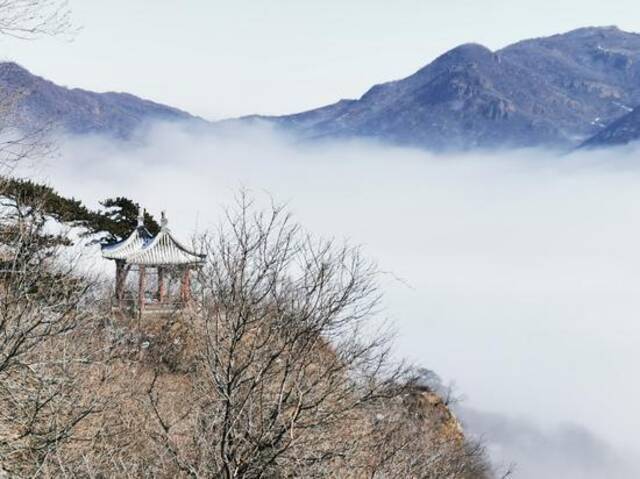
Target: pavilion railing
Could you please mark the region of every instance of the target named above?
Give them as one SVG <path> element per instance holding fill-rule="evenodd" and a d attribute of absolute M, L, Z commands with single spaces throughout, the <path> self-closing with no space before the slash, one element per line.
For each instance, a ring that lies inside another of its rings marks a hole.
<path fill-rule="evenodd" d="M 123 299 L 112 298 L 111 305 L 113 311 L 128 311 L 132 313 L 139 313 L 142 308 L 142 314 L 161 313 L 167 313 L 176 312 L 185 309 L 188 303 L 182 300 L 167 300 L 162 302 L 151 300 L 144 302 L 141 309 L 139 302 L 136 298 L 121 298 Z"/>

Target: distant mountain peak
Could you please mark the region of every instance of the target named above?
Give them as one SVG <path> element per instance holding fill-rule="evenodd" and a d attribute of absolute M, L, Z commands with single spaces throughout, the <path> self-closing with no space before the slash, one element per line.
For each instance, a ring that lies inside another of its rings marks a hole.
<path fill-rule="evenodd" d="M 13 115 L 16 126 L 27 130 L 51 127 L 70 133 L 79 134 L 93 133 L 109 135 L 121 139 L 129 139 L 142 127 L 153 121 L 190 121 L 204 123 L 204 121 L 178 109 L 143 99 L 127 93 L 118 93 L 114 92 L 98 93 L 76 88 L 70 89 L 59 85 L 31 73 L 27 69 L 15 62 L 0 62 L 0 88 L 8 95 L 15 93 L 17 101 L 17 108 Z"/>
<path fill-rule="evenodd" d="M 566 32 L 556 34 L 546 37 L 549 39 L 560 38 L 558 37 L 569 39 L 585 38 L 601 36 L 621 36 L 636 35 L 635 33 L 622 30 L 618 27 L 614 25 L 607 26 L 590 26 L 577 28 Z"/>
<path fill-rule="evenodd" d="M 543 146 L 571 148 L 586 141 L 590 146 L 640 140 L 640 34 L 622 31 L 616 26 L 592 26 L 546 37 L 520 41 L 494 52 L 479 43 L 467 43 L 453 48 L 407 77 L 373 86 L 358 99 L 344 100 L 309 111 L 275 117 L 253 116 L 238 121 L 263 121 L 286 130 L 303 139 L 362 137 L 437 150 L 482 148 Z M 66 131 L 77 134 L 96 133 L 127 139 L 143 126 L 154 121 L 187 121 L 207 125 L 204 121 L 180 110 L 124 93 L 97 93 L 76 88 L 68 89 L 34 75 L 16 62 L 0 63 L 0 90 L 21 93 L 17 116 L 24 127 L 52 122 Z"/>
<path fill-rule="evenodd" d="M 470 59 L 487 58 L 493 56 L 493 52 L 485 46 L 477 43 L 465 43 L 450 50 L 436 59 L 436 60 L 445 58 L 456 59 Z"/>
<path fill-rule="evenodd" d="M 440 56 L 408 77 L 374 86 L 358 99 L 292 115 L 262 119 L 293 131 L 304 138 L 363 137 L 436 149 L 455 149 L 542 146 L 571 148 L 595 134 L 640 104 L 640 35 L 623 31 L 614 26 L 581 28 L 561 34 L 518 42 L 495 52 L 478 43 L 469 43 L 458 46 Z"/>
<path fill-rule="evenodd" d="M 607 32 L 616 33 L 622 33 L 627 34 L 616 25 L 609 25 L 607 26 L 590 26 L 577 28 L 567 32 L 563 34 L 557 34 L 559 35 L 572 36 L 588 34 L 599 33 L 609 33 Z"/>

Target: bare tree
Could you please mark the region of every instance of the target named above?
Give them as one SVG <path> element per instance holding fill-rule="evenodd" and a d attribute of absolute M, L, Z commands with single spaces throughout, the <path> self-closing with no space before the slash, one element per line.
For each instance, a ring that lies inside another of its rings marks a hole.
<path fill-rule="evenodd" d="M 67 242 L 64 234 L 53 234 L 36 198 L 26 202 L 5 188 L 4 175 L 11 174 L 15 166 L 27 160 L 33 160 L 51 152 L 51 145 L 46 138 L 46 126 L 30 125 L 25 130 L 20 120 L 19 104 L 24 92 L 4 89 L 0 97 L 0 475 L 6 473 L 13 477 L 57 477 L 74 467 L 71 441 L 88 441 L 95 431 L 81 429 L 87 418 L 99 410 L 104 404 L 98 391 L 104 378 L 104 363 L 97 360 L 102 351 L 95 332 L 96 318 L 90 293 L 94 293 L 95 282 L 77 270 L 77 262 L 62 252 Z M 0 0 L 0 35 L 30 40 L 46 35 L 72 34 L 68 2 L 55 0 Z"/>
<path fill-rule="evenodd" d="M 288 477 L 419 477 L 472 478 L 469 458 L 481 459 L 481 451 L 471 453 L 460 432 L 453 439 L 436 441 L 437 430 L 429 434 L 424 422 L 408 412 L 413 383 L 410 370 L 391 361 L 389 335 L 381 334 L 375 322 L 380 299 L 377 266 L 364 259 L 357 248 L 312 239 L 278 206 L 265 213 L 257 212 L 246 195 L 241 195 L 236 209 L 227 214 L 227 226 L 215 237 L 202 241 L 209 260 L 198 276 L 196 304 L 187 322 L 197 338 L 190 403 L 180 410 L 171 407 L 160 386 L 164 373 L 157 369 L 147 391 L 149 408 L 157 426 L 149 433 L 164 453 L 185 476 L 237 478 Z M 451 467 L 452 473 L 438 476 L 445 462 Z M 386 420 L 376 419 L 384 409 Z M 390 471 L 412 473 L 396 475 Z"/>
<path fill-rule="evenodd" d="M 53 36 L 72 33 L 71 13 L 67 0 L 0 0 L 0 35 L 9 36 L 27 40 L 35 39 L 42 36 Z"/>
<path fill-rule="evenodd" d="M 46 221 L 37 208 L 23 206 L 19 200 L 2 197 L 0 213 L 0 468 L 18 477 L 31 475 L 48 463 L 62 444 L 70 438 L 79 422 L 98 408 L 98 400 L 87 392 L 86 373 L 91 364 L 90 332 L 87 326 L 92 318 L 87 303 L 87 293 L 93 283 L 74 270 L 74 263 L 67 258 L 60 260 L 61 237 L 46 232 Z"/>
<path fill-rule="evenodd" d="M 15 477 L 184 477 L 291 478 L 295 477 L 483 479 L 489 475 L 481 446 L 467 443 L 457 421 L 439 396 L 415 380 L 414 371 L 391 361 L 389 335 L 380 334 L 375 318 L 380 302 L 375 265 L 363 258 L 357 248 L 312 239 L 278 206 L 266 213 L 256 211 L 249 199 L 243 195 L 218 235 L 202 240 L 209 258 L 195 282 L 195 300 L 189 309 L 154 317 L 142 324 L 132 318 L 109 319 L 110 313 L 88 304 L 103 294 L 57 258 L 58 238 L 44 232 L 46 223 L 37 209 L 31 210 L 6 201 L 1 232 L 4 257 L 0 359 L 0 468 Z"/>
<path fill-rule="evenodd" d="M 274 474 L 289 475 L 320 462 L 332 461 L 350 447 L 332 437 L 332 432 L 360 407 L 395 390 L 404 368 L 390 366 L 387 339 L 365 329 L 379 302 L 375 265 L 363 259 L 357 249 L 344 246 L 336 248 L 331 242 L 315 241 L 305 235 L 283 210 L 275 206 L 269 214 L 254 213 L 247 197 L 242 195 L 237 211 L 228 214 L 228 228 L 215 239 L 206 239 L 203 244 L 210 260 L 198 277 L 197 311 L 189 321 L 202 329 L 200 374 L 195 378 L 198 401 L 190 417 L 193 421 L 192 438 L 194 443 L 188 454 L 181 454 L 171 435 L 171 426 L 157 408 L 157 392 L 151 387 L 149 396 L 162 430 L 157 438 L 174 456 L 185 472 L 201 477 L 266 477 Z"/>
<path fill-rule="evenodd" d="M 54 146 L 48 135 L 54 125 L 49 121 L 36 124 L 31 120 L 27 121 L 21 114 L 20 103 L 28 91 L 12 88 L 2 88 L 0 92 L 0 174 L 5 175 L 10 174 L 15 166 L 25 160 L 33 161 L 51 155 L 54 151 Z M 66 0 L 0 0 L 0 37 L 11 37 L 23 40 L 33 40 L 45 36 L 72 37 L 77 31 L 71 23 L 71 11 Z"/>
<path fill-rule="evenodd" d="M 487 479 L 492 476 L 491 471 L 481 444 L 468 441 L 465 437 L 459 423 L 450 411 L 442 398 L 435 393 L 418 388 L 409 391 L 391 400 L 381 401 L 369 410 L 367 415 L 361 422 L 365 447 L 359 458 L 361 462 L 358 469 L 367 473 L 353 477 L 384 478 L 406 477 L 430 479 Z"/>

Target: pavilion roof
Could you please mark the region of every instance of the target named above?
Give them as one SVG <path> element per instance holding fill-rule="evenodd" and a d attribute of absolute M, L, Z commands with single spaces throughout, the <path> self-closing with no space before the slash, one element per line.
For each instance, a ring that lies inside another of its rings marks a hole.
<path fill-rule="evenodd" d="M 104 258 L 116 260 L 124 260 L 131 255 L 137 252 L 150 243 L 154 236 L 145 228 L 143 221 L 143 216 L 142 209 L 138 219 L 138 224 L 132 233 L 125 239 L 119 242 L 109 245 L 102 246 L 102 254 Z"/>
<path fill-rule="evenodd" d="M 205 256 L 194 252 L 183 245 L 172 236 L 168 228 L 163 228 L 151 242 L 140 250 L 129 256 L 126 260 L 127 263 L 132 264 L 153 266 L 168 265 L 182 265 L 203 263 Z"/>
<path fill-rule="evenodd" d="M 147 230 L 142 227 L 144 231 L 140 231 L 140 224 L 128 239 L 112 247 L 116 249 L 103 248 L 103 257 L 110 259 L 122 259 L 128 264 L 151 266 L 199 264 L 204 261 L 205 255 L 199 254 L 180 243 L 171 233 L 167 225 L 167 221 L 163 211 L 161 230 L 155 237 L 151 236 Z"/>

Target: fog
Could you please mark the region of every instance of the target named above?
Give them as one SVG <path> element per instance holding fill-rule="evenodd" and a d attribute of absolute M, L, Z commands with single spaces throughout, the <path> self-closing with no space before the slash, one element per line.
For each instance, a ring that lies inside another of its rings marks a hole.
<path fill-rule="evenodd" d="M 65 139 L 56 158 L 37 171 L 62 193 L 83 199 L 93 206 L 102 198 L 125 194 L 157 214 L 165 208 L 173 231 L 182 238 L 217 225 L 223 208 L 241 187 L 251 190 L 260 201 L 283 201 L 311 233 L 358 243 L 390 275 L 384 275 L 385 315 L 398 329 L 397 352 L 455 383 L 465 399 L 459 413 L 471 433 L 485 438 L 496 462 L 518 462 L 516 477 L 621 478 L 640 477 L 640 469 L 633 459 L 640 451 L 636 439 L 640 416 L 636 399 L 640 392 L 634 369 L 640 362 L 640 156 L 633 148 L 567 155 L 541 151 L 526 151 L 436 156 L 422 151 L 356 142 L 303 145 L 264 129 L 195 135 L 171 126 L 155 127 L 144 143 L 126 146 L 101 138 Z"/>

